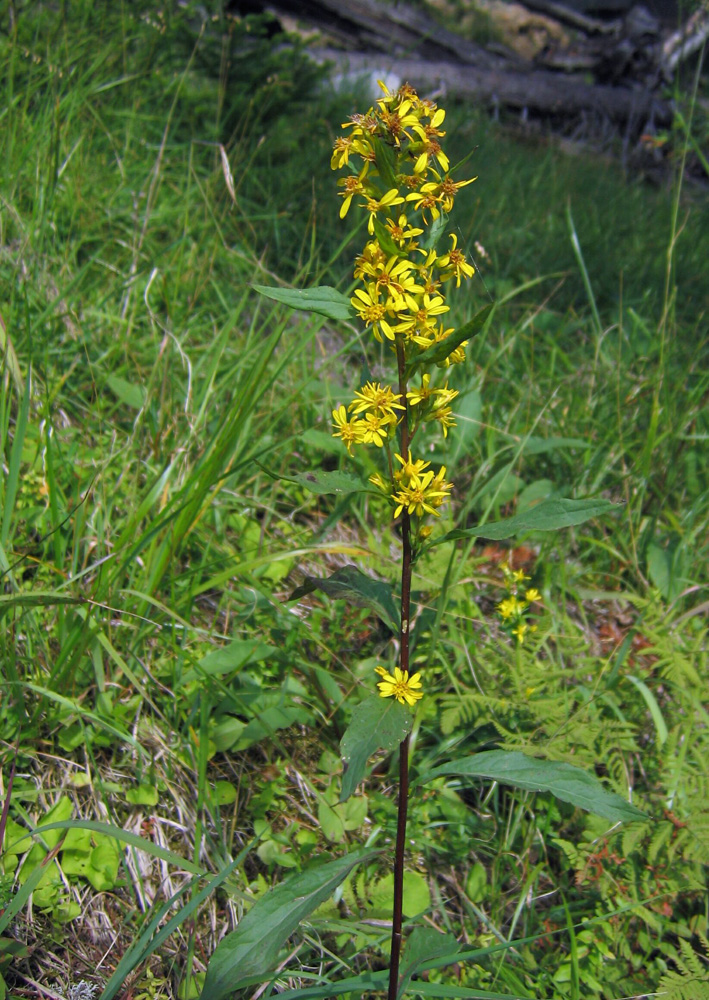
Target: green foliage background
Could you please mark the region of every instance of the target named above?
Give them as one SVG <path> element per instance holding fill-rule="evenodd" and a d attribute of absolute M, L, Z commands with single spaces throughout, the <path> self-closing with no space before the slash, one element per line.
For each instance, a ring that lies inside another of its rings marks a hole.
<path fill-rule="evenodd" d="M 397 546 L 381 510 L 361 495 L 313 496 L 295 478 L 307 471 L 344 469 L 342 448 L 329 434 L 329 415 L 364 369 L 376 373 L 382 357 L 352 326 L 299 316 L 254 294 L 251 284 L 336 285 L 346 292 L 359 235 L 341 223 L 328 152 L 342 120 L 372 102 L 359 85 L 336 91 L 298 46 L 269 38 L 266 21 L 215 16 L 203 25 L 197 6 L 16 4 L 2 15 L 0 279 L 0 402 L 1 736 L 5 794 L 17 756 L 2 854 L 4 902 L 35 880 L 32 923 L 22 914 L 0 941 L 0 970 L 8 986 L 94 976 L 96 957 L 88 943 L 102 906 L 123 928 L 112 957 L 113 969 L 178 892 L 186 911 L 158 948 L 135 953 L 136 982 L 145 996 L 197 995 L 207 960 L 223 931 L 289 869 L 302 870 L 321 850 L 390 843 L 395 821 L 387 757 L 353 799 L 340 804 L 339 740 L 355 708 L 372 692 L 373 666 L 387 655 L 391 631 L 373 612 L 318 594 L 295 607 L 285 599 L 297 584 L 352 563 L 387 582 L 397 578 Z M 471 294 L 455 301 L 460 325 L 491 297 L 498 302 L 494 323 L 457 379 L 459 419 L 440 460 L 454 473 L 457 499 L 442 531 L 511 515 L 548 496 L 605 496 L 624 504 L 616 518 L 506 543 L 436 546 L 417 563 L 414 660 L 427 671 L 427 695 L 415 720 L 413 768 L 421 775 L 445 755 L 501 747 L 582 766 L 643 808 L 649 819 L 617 828 L 544 795 L 440 777 L 413 800 L 407 894 L 411 920 L 423 913 L 477 956 L 428 973 L 427 996 L 471 988 L 532 997 L 625 996 L 665 987 L 671 997 L 706 997 L 707 692 L 705 615 L 708 524 L 706 201 L 697 190 L 655 190 L 590 153 L 567 159 L 547 142 L 524 142 L 474 108 L 448 103 L 452 163 L 477 147 L 470 164 L 480 179 L 461 193 L 454 220 L 481 273 Z M 366 863 L 293 939 L 301 948 L 278 982 L 285 990 L 312 964 L 327 981 L 383 968 L 390 877 L 386 854 Z M 493 605 L 505 594 L 499 565 L 511 552 L 545 597 L 535 642 L 516 649 L 499 629 Z M 142 867 L 106 833 L 26 837 L 37 824 L 74 818 L 127 827 L 170 855 L 146 854 Z M 205 896 L 198 886 L 238 857 L 243 859 Z M 173 880 L 181 857 L 197 881 Z M 233 176 L 234 199 L 225 180 L 220 143 Z M 571 242 L 576 232 L 588 281 Z"/>

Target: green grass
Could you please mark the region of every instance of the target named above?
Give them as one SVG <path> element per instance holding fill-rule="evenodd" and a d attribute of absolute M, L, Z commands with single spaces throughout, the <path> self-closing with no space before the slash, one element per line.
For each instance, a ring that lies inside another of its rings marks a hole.
<path fill-rule="evenodd" d="M 338 741 L 390 640 L 385 625 L 363 610 L 314 598 L 294 609 L 284 598 L 300 580 L 354 561 L 387 581 L 397 578 L 398 548 L 376 505 L 314 497 L 272 474 L 348 465 L 343 449 L 329 435 L 329 413 L 358 380 L 365 355 L 356 329 L 298 316 L 255 295 L 250 284 L 347 284 L 361 237 L 341 222 L 328 151 L 345 115 L 363 107 L 362 95 L 332 94 L 298 53 L 280 54 L 257 27 L 214 21 L 201 35 L 187 11 L 85 4 L 23 9 L 1 39 L 0 384 L 0 530 L 3 777 L 18 753 L 3 855 L 3 891 L 21 915 L 3 932 L 33 946 L 9 968 L 10 944 L 0 940 L 0 971 L 18 997 L 29 982 L 108 981 L 117 966 L 149 997 L 169 996 L 204 968 L 220 934 L 266 886 L 328 847 L 390 841 L 395 823 L 387 761 L 381 761 L 345 831 L 333 811 L 340 767 Z M 445 529 L 508 513 L 548 491 L 624 501 L 616 517 L 562 533 L 529 537 L 514 551 L 545 598 L 535 644 L 519 652 L 502 636 L 493 607 L 503 594 L 499 544 L 434 549 L 416 565 L 415 659 L 432 671 L 414 735 L 417 772 L 443 750 L 497 745 L 527 749 L 596 769 L 611 788 L 634 796 L 654 819 L 617 832 L 544 796 L 447 783 L 415 800 L 411 824 L 413 881 L 432 920 L 478 952 L 456 981 L 451 970 L 432 970 L 429 981 L 537 997 L 573 997 L 579 981 L 595 996 L 614 997 L 655 989 L 685 943 L 698 952 L 707 914 L 700 865 L 707 863 L 705 602 L 709 528 L 706 212 L 696 192 L 681 197 L 673 230 L 673 191 L 655 191 L 594 157 L 565 158 L 543 143 L 522 144 L 469 108 L 453 106 L 447 120 L 456 159 L 478 147 L 469 166 L 480 178 L 461 194 L 454 219 L 483 276 L 454 301 L 460 323 L 491 296 L 499 302 L 491 328 L 450 382 L 461 391 L 458 423 L 443 455 L 457 489 Z M 298 969 L 316 966 L 332 980 L 386 964 L 386 860 L 346 885 L 343 906 L 318 910 L 281 982 L 295 986 Z M 100 876 L 49 874 L 35 890 L 32 917 L 24 905 L 39 858 L 59 842 L 47 834 L 14 883 L 26 853 L 9 842 L 60 813 L 66 799 L 73 819 L 99 820 L 142 835 L 153 855 L 126 853 Z M 168 915 L 161 909 L 182 890 L 185 907 L 151 956 L 144 932 Z M 107 922 L 122 928 L 118 941 L 95 949 Z M 231 200 L 218 144 L 227 151 L 237 197 Z M 382 355 L 367 343 L 367 365 L 376 373 Z M 256 833 L 263 839 L 225 874 Z M 173 851 L 171 864 L 155 856 L 156 845 Z M 221 890 L 199 893 L 223 875 Z"/>

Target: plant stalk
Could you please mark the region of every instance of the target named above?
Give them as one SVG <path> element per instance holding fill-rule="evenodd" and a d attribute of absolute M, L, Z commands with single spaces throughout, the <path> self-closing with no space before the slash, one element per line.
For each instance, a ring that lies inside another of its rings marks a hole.
<path fill-rule="evenodd" d="M 398 991 L 399 970 L 402 942 L 404 861 L 405 853 L 409 782 L 409 752 L 410 738 L 408 734 L 399 746 L 399 783 L 397 829 L 394 869 L 394 893 L 392 923 L 391 952 L 387 1000 L 396 1000 Z M 405 509 L 402 514 L 401 622 L 399 666 L 402 671 L 409 671 L 409 635 L 411 572 L 411 527 L 409 514 Z M 401 424 L 401 456 L 406 460 L 408 456 L 409 442 L 409 419 L 403 338 L 396 336 L 396 347 L 399 382 L 399 391 L 404 409 Z"/>

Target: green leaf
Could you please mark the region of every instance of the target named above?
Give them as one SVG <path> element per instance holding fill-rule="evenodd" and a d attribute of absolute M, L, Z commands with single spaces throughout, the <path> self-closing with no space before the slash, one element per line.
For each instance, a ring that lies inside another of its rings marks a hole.
<path fill-rule="evenodd" d="M 402 961 L 402 967 L 399 980 L 397 996 L 401 998 L 405 993 L 409 982 L 424 963 L 432 959 L 449 955 L 452 963 L 455 959 L 455 953 L 459 951 L 459 946 L 453 934 L 442 934 L 431 927 L 416 927 L 406 941 Z"/>
<path fill-rule="evenodd" d="M 565 448 L 588 448 L 588 442 L 578 438 L 552 437 L 545 438 L 530 436 L 523 442 L 522 449 L 522 454 L 529 455 L 541 454 Z"/>
<path fill-rule="evenodd" d="M 143 784 L 139 784 L 138 786 L 128 789 L 125 794 L 126 800 L 129 804 L 143 806 L 156 806 L 159 796 L 158 790 L 155 786 Z"/>
<path fill-rule="evenodd" d="M 236 930 L 226 936 L 218 946 L 209 962 L 201 1000 L 219 1000 L 232 995 L 235 990 L 252 982 L 263 982 L 277 963 L 281 948 L 303 920 L 328 898 L 337 887 L 357 865 L 374 857 L 377 852 L 360 849 L 337 860 L 319 864 L 286 880 L 257 900 L 249 911 L 241 920 Z"/>
<path fill-rule="evenodd" d="M 423 247 L 427 250 L 435 249 L 441 237 L 446 231 L 448 223 L 448 214 L 442 211 L 437 218 L 433 222 L 423 240 Z"/>
<path fill-rule="evenodd" d="M 239 670 L 246 664 L 259 662 L 272 656 L 279 651 L 275 647 L 256 639 L 246 640 L 239 639 L 233 641 L 224 647 L 206 655 L 200 660 L 197 667 L 189 669 L 182 677 L 182 683 L 186 684 L 204 675 L 213 676 L 219 676 Z"/>
<path fill-rule="evenodd" d="M 477 312 L 473 318 L 448 336 L 444 341 L 435 344 L 413 358 L 406 366 L 406 375 L 412 373 L 417 367 L 426 367 L 432 364 L 444 361 L 463 341 L 469 340 L 480 333 L 494 308 L 494 304 L 490 303 Z"/>
<path fill-rule="evenodd" d="M 318 589 L 334 599 L 344 599 L 359 606 L 367 607 L 374 611 L 393 632 L 397 633 L 399 629 L 399 614 L 393 598 L 391 585 L 376 580 L 362 573 L 355 566 L 345 566 L 327 578 L 306 577 L 304 583 L 291 593 L 288 600 L 298 600 Z"/>
<path fill-rule="evenodd" d="M 361 703 L 354 709 L 350 723 L 341 741 L 341 753 L 344 767 L 340 799 L 342 803 L 351 796 L 364 777 L 368 759 L 378 750 L 393 751 L 409 733 L 412 727 L 412 714 L 408 707 L 401 704 L 393 698 L 383 698 L 378 695 L 372 695 Z"/>
<path fill-rule="evenodd" d="M 431 905 L 431 898 L 429 886 L 425 877 L 420 872 L 406 870 L 403 875 L 403 915 L 407 918 L 413 918 L 429 909 Z M 392 910 L 394 895 L 394 875 L 390 872 L 372 886 L 367 893 L 368 913 L 372 916 L 390 917 Z"/>
<path fill-rule="evenodd" d="M 254 284 L 252 288 L 260 294 L 298 310 L 308 312 L 313 312 L 334 320 L 350 320 L 354 314 L 348 297 L 336 289 L 329 286 L 319 286 L 308 289 L 292 289 L 258 285 Z"/>
<path fill-rule="evenodd" d="M 483 752 L 445 764 L 430 771 L 419 779 L 422 783 L 444 775 L 454 775 L 462 777 L 483 777 L 526 790 L 550 792 L 563 801 L 614 822 L 632 821 L 644 817 L 644 813 L 617 794 L 606 790 L 596 777 L 576 767 L 563 762 L 550 761 L 529 757 L 518 751 L 495 750 Z"/>
<path fill-rule="evenodd" d="M 107 377 L 107 384 L 119 401 L 125 404 L 132 409 L 139 410 L 144 406 L 146 398 L 146 391 L 144 387 L 131 383 L 117 375 L 111 374 Z"/>
<path fill-rule="evenodd" d="M 633 675 L 627 674 L 626 679 L 632 683 L 640 693 L 645 701 L 654 723 L 656 730 L 658 747 L 662 747 L 668 737 L 668 729 L 658 703 L 653 693 L 643 681 Z"/>
<path fill-rule="evenodd" d="M 508 538 L 526 530 L 546 531 L 559 529 L 580 524 L 595 517 L 620 509 L 622 505 L 602 499 L 577 500 L 560 498 L 556 499 L 552 498 L 544 501 L 512 517 L 470 528 L 454 530 L 433 541 L 428 547 L 440 544 L 445 541 L 473 537 L 481 537 L 495 540 Z"/>
<path fill-rule="evenodd" d="M 301 473 L 291 476 L 279 476 L 275 478 L 296 483 L 312 493 L 320 495 L 335 494 L 342 494 L 358 492 L 376 492 L 358 477 L 349 472 L 341 471 L 322 472 L 318 471 Z"/>
<path fill-rule="evenodd" d="M 389 230 L 374 216 L 373 218 L 374 224 L 374 234 L 379 245 L 388 257 L 399 257 L 401 252 L 395 243 Z M 365 379 L 359 384 L 363 384 L 368 379 Z"/>
<path fill-rule="evenodd" d="M 396 176 L 397 160 L 397 156 L 393 149 L 386 143 L 374 136 L 371 141 L 375 152 L 375 159 L 376 167 L 380 177 L 384 184 L 385 190 L 383 193 L 399 186 Z"/>

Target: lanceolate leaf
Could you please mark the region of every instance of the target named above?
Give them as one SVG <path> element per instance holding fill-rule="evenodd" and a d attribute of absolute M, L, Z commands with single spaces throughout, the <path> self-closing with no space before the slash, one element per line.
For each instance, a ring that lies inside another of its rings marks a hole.
<path fill-rule="evenodd" d="M 318 286 L 308 289 L 292 289 L 258 285 L 254 284 L 253 289 L 265 296 L 298 310 L 317 313 L 333 320 L 347 320 L 353 318 L 353 311 L 348 297 L 336 289 L 329 286 Z"/>
<path fill-rule="evenodd" d="M 617 794 L 606 790 L 596 777 L 572 765 L 529 757 L 518 751 L 495 750 L 483 752 L 442 765 L 425 774 L 419 781 L 424 782 L 447 774 L 462 777 L 482 777 L 527 790 L 550 792 L 563 801 L 614 822 L 625 822 L 644 818 L 644 813 Z"/>
<path fill-rule="evenodd" d="M 345 801 L 355 790 L 364 777 L 368 759 L 378 750 L 393 751 L 412 729 L 412 715 L 407 706 L 401 704 L 393 698 L 382 698 L 376 694 L 359 704 L 353 712 L 351 722 L 341 741 L 341 752 L 344 767 L 340 802 Z"/>
<path fill-rule="evenodd" d="M 241 920 L 236 930 L 226 936 L 218 946 L 210 960 L 200 1000 L 220 1000 L 231 995 L 242 986 L 267 979 L 269 973 L 276 965 L 281 948 L 303 920 L 328 898 L 337 887 L 357 865 L 374 857 L 377 852 L 360 849 L 337 860 L 324 863 L 289 878 L 260 898 Z"/>
<path fill-rule="evenodd" d="M 479 310 L 470 321 L 449 335 L 445 340 L 435 344 L 416 356 L 407 366 L 407 375 L 419 367 L 427 366 L 443 361 L 464 341 L 470 340 L 482 330 L 495 305 L 489 304 Z"/>
<path fill-rule="evenodd" d="M 399 627 L 398 622 L 399 615 L 392 594 L 391 585 L 373 579 L 362 573 L 353 566 L 345 566 L 327 578 L 306 577 L 305 582 L 290 594 L 289 600 L 297 600 L 318 589 L 332 598 L 346 599 L 357 605 L 368 607 L 376 613 L 392 631 L 397 632 Z"/>
<path fill-rule="evenodd" d="M 344 471 L 315 471 L 302 473 L 292 476 L 279 476 L 278 478 L 296 483 L 315 494 L 323 495 L 373 491 L 369 485 L 365 483 L 357 476 Z"/>
<path fill-rule="evenodd" d="M 523 531 L 532 530 L 542 531 L 557 530 L 582 523 L 593 518 L 619 509 L 621 505 L 602 499 L 593 499 L 579 500 L 550 498 L 512 517 L 470 528 L 454 530 L 434 540 L 429 547 L 448 541 L 462 538 L 479 537 L 496 540 L 508 538 Z"/>

